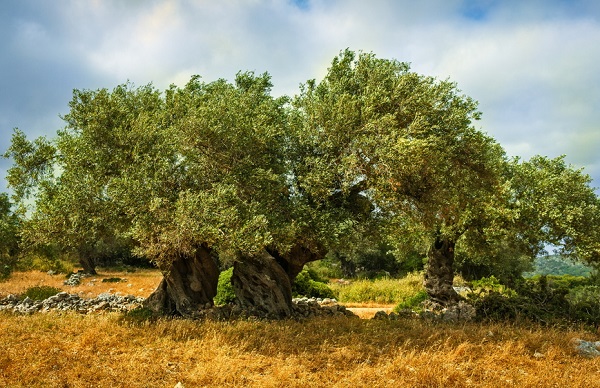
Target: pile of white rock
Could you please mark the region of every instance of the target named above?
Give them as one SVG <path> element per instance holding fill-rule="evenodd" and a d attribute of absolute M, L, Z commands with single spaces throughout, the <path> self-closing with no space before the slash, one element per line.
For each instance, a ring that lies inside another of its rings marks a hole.
<path fill-rule="evenodd" d="M 321 316 L 333 316 L 337 315 L 352 316 L 357 316 L 343 306 L 337 304 L 337 300 L 333 298 L 309 298 L 305 297 L 303 298 L 293 298 L 292 303 L 293 316 L 296 318 L 309 318 Z"/>
<path fill-rule="evenodd" d="M 85 314 L 102 311 L 119 312 L 125 312 L 141 305 L 145 299 L 131 295 L 124 295 L 107 293 L 103 293 L 94 298 L 83 298 L 76 294 L 70 294 L 66 292 L 61 292 L 42 301 L 35 301 L 28 297 L 22 299 L 15 295 L 10 295 L 0 300 L 0 311 L 7 311 L 24 314 L 31 314 L 37 312 L 60 311 L 74 311 Z"/>

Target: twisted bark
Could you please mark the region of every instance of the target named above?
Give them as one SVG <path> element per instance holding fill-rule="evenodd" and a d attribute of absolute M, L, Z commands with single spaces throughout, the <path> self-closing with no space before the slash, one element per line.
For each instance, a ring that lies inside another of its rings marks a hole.
<path fill-rule="evenodd" d="M 213 304 L 213 299 L 216 294 L 219 273 L 218 268 L 209 248 L 200 245 L 193 256 L 180 255 L 176 257 L 163 272 L 163 278 L 156 290 L 145 301 L 144 306 L 160 314 L 167 315 L 193 316 L 197 311 Z"/>
<path fill-rule="evenodd" d="M 454 270 L 453 266 L 454 262 L 454 253 L 455 243 L 447 238 L 442 238 L 438 237 L 428 252 L 428 262 L 424 279 L 424 286 L 431 299 L 443 305 L 448 305 L 460 301 L 461 297 L 453 288 Z"/>
<path fill-rule="evenodd" d="M 244 256 L 241 260 L 234 263 L 234 268 L 231 280 L 236 296 L 236 303 L 243 309 L 263 315 L 269 318 L 282 318 L 289 317 L 292 312 L 292 298 L 291 283 L 287 273 L 279 264 L 276 259 L 265 250 L 254 256 Z"/>

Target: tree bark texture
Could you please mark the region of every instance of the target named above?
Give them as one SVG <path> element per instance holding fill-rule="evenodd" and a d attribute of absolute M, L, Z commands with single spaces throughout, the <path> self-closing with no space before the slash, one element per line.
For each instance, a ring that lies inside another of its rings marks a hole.
<path fill-rule="evenodd" d="M 156 290 L 146 299 L 144 306 L 160 314 L 167 315 L 193 316 L 197 311 L 213 304 L 213 299 L 216 295 L 219 272 L 216 261 L 211 254 L 211 250 L 201 245 L 193 256 L 182 255 L 175 258 L 169 266 L 163 271 L 163 278 Z"/>
<path fill-rule="evenodd" d="M 97 273 L 95 269 L 96 265 L 95 266 L 95 261 L 93 258 L 86 254 L 79 254 L 79 262 L 83 269 L 84 273 L 92 275 L 96 275 Z"/>
<path fill-rule="evenodd" d="M 282 267 L 288 276 L 290 282 L 293 282 L 296 277 L 303 269 L 304 265 L 310 262 L 322 259 L 324 256 L 323 249 L 321 249 L 316 253 L 300 244 L 295 244 L 287 254 L 283 255 L 276 251 L 268 251 L 268 253 L 274 257 L 279 265 Z"/>
<path fill-rule="evenodd" d="M 268 318 L 284 318 L 290 316 L 292 312 L 292 298 L 291 283 L 288 275 L 276 259 L 265 250 L 255 256 L 245 256 L 240 260 L 235 262 L 231 280 L 236 296 L 236 303 L 243 309 L 263 315 Z"/>
<path fill-rule="evenodd" d="M 454 270 L 453 266 L 454 262 L 454 253 L 455 243 L 451 240 L 438 237 L 428 252 L 428 263 L 424 278 L 424 286 L 428 294 L 432 300 L 445 305 L 456 303 L 461 299 L 457 292 L 453 289 Z"/>

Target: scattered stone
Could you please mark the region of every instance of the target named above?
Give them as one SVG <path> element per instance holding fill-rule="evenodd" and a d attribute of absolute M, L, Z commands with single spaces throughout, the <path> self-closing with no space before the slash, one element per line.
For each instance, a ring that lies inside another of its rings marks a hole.
<path fill-rule="evenodd" d="M 465 286 L 453 286 L 453 288 L 456 292 L 460 294 L 471 293 L 472 291 L 473 290 L 469 287 Z"/>
<path fill-rule="evenodd" d="M 125 312 L 142 305 L 144 298 L 136 297 L 132 295 L 122 296 L 114 294 L 104 293 L 95 298 L 83 298 L 76 294 L 70 294 L 66 292 L 61 292 L 42 301 L 34 301 L 27 297 L 21 301 L 14 295 L 9 295 L 5 298 L 0 300 L 0 310 L 9 311 L 16 313 L 29 314 L 40 311 L 42 312 L 57 311 L 76 311 L 83 314 L 99 311 L 108 311 Z"/>
<path fill-rule="evenodd" d="M 80 272 L 76 273 L 72 273 L 67 280 L 62 283 L 65 285 L 72 286 L 76 286 L 81 284 L 81 283 L 85 277 L 89 277 L 90 275 Z"/>
<path fill-rule="evenodd" d="M 35 301 L 29 298 L 20 300 L 18 296 L 10 295 L 0 300 L 0 310 L 8 311 L 19 314 L 32 314 L 38 312 L 44 313 L 54 311 L 73 311 L 84 314 L 104 312 L 126 312 L 143 305 L 144 299 L 133 295 L 122 295 L 118 293 L 113 294 L 108 292 L 102 293 L 94 298 L 88 297 L 83 297 L 78 294 L 72 294 L 63 291 L 42 301 Z M 333 299 L 298 298 L 293 300 L 290 318 L 298 320 L 319 317 L 341 316 L 358 318 L 357 316 Z M 235 304 L 217 307 L 207 304 L 204 309 L 198 311 L 194 318 L 217 320 L 246 319 L 250 320 L 279 319 L 280 317 L 271 316 L 260 310 L 245 309 Z M 386 319 L 397 319 L 397 315 L 386 315 Z"/>
<path fill-rule="evenodd" d="M 600 341 L 592 342 L 579 339 L 572 340 L 579 355 L 588 358 L 594 358 L 600 356 Z"/>
<path fill-rule="evenodd" d="M 476 311 L 474 307 L 467 302 L 461 301 L 456 304 L 445 306 L 431 300 L 427 300 L 422 303 L 423 310 L 419 315 L 422 319 L 433 320 L 440 320 L 454 322 L 461 322 L 470 321 L 474 319 L 476 315 Z"/>
<path fill-rule="evenodd" d="M 53 270 L 49 270 L 48 272 L 47 270 L 47 274 L 51 276 L 56 275 L 57 273 L 57 272 Z"/>
<path fill-rule="evenodd" d="M 389 320 L 389 318 L 388 314 L 384 311 L 380 311 L 376 312 L 372 319 L 377 320 Z"/>

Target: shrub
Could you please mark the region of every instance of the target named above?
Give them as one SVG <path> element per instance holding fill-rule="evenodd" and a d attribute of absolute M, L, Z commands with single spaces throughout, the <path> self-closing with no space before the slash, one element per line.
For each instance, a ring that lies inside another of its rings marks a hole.
<path fill-rule="evenodd" d="M 298 274 L 292 286 L 292 292 L 294 296 L 301 296 L 319 298 L 334 298 L 335 294 L 329 286 L 320 280 L 316 273 L 309 269 L 305 269 Z"/>
<path fill-rule="evenodd" d="M 479 279 L 472 282 L 472 288 L 474 293 L 496 293 L 507 296 L 512 296 L 516 295 L 514 290 L 500 283 L 500 282 L 496 277 L 492 275 L 492 276 Z"/>
<path fill-rule="evenodd" d="M 0 281 L 3 281 L 9 278 L 14 268 L 15 264 L 15 259 L 14 261 L 11 257 L 5 256 L 7 257 L 0 255 Z"/>
<path fill-rule="evenodd" d="M 102 283 L 117 283 L 122 281 L 123 279 L 116 277 L 112 277 L 110 278 L 106 278 L 102 279 Z"/>
<path fill-rule="evenodd" d="M 421 303 L 430 298 L 425 290 L 420 290 L 416 294 L 407 297 L 394 308 L 394 312 L 399 312 L 402 310 L 407 310 L 419 311 L 421 308 Z"/>
<path fill-rule="evenodd" d="M 126 323 L 134 325 L 138 325 L 147 322 L 153 322 L 157 320 L 159 316 L 152 310 L 146 307 L 138 307 L 129 311 L 125 312 L 119 321 L 122 323 Z"/>
<path fill-rule="evenodd" d="M 28 297 L 33 300 L 38 301 L 42 301 L 61 292 L 62 290 L 58 288 L 49 286 L 33 286 L 35 287 L 30 287 L 22 294 L 22 298 Z"/>
<path fill-rule="evenodd" d="M 46 272 L 51 270 L 57 273 L 71 274 L 74 268 L 74 264 L 68 260 L 66 256 L 60 256 L 48 250 L 48 252 L 31 252 L 23 256 L 18 262 L 16 266 L 17 270 L 25 271 L 36 270 Z"/>
<path fill-rule="evenodd" d="M 315 274 L 321 279 L 341 278 L 345 276 L 344 275 L 339 261 L 329 257 L 325 257 L 327 258 L 317 261 L 308 263 L 305 267 L 311 271 Z"/>
<path fill-rule="evenodd" d="M 469 299 L 476 309 L 478 318 L 482 320 L 497 321 L 530 321 L 548 325 L 552 324 L 577 323 L 600 325 L 600 304 L 598 300 L 600 293 L 600 287 L 585 285 L 569 288 L 573 285 L 583 282 L 581 278 L 568 275 L 559 277 L 541 276 L 530 279 L 522 279 L 516 286 L 514 290 L 496 288 L 489 290 L 481 289 L 477 292 L 469 293 Z"/>
<path fill-rule="evenodd" d="M 217 293 L 214 299 L 215 305 L 223 305 L 228 304 L 234 302 L 236 297 L 233 286 L 231 282 L 231 278 L 233 273 L 233 267 L 232 267 L 221 272 L 219 276 L 217 289 Z"/>

